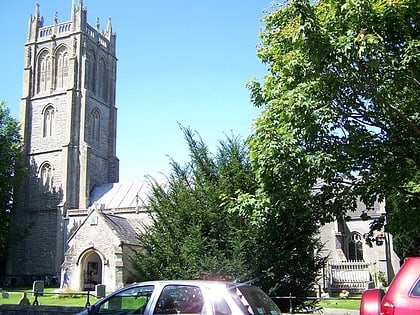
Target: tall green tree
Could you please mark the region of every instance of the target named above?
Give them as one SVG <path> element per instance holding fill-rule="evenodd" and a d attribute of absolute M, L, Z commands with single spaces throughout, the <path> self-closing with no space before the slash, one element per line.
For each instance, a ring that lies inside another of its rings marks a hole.
<path fill-rule="evenodd" d="M 6 266 L 7 254 L 9 242 L 10 216 L 14 206 L 14 200 L 15 188 L 20 177 L 18 176 L 21 172 L 20 159 L 20 139 L 18 122 L 13 118 L 11 117 L 9 109 L 6 107 L 6 103 L 3 100 L 0 104 L 0 270 L 4 271 Z"/>
<path fill-rule="evenodd" d="M 249 229 L 253 231 L 249 243 L 251 247 L 250 253 L 253 276 L 253 282 L 262 288 L 272 296 L 286 297 L 291 294 L 295 297 L 294 306 L 300 306 L 314 304 L 304 298 L 313 294 L 314 288 L 319 278 L 319 272 L 325 260 L 317 253 L 321 246 L 318 239 L 319 225 L 313 217 L 309 205 L 302 204 L 302 199 L 306 199 L 303 190 L 296 191 L 288 190 L 274 194 L 262 186 L 252 194 L 241 194 L 232 204 L 232 210 L 249 221 Z M 281 299 L 281 306 L 285 306 L 284 310 L 289 310 L 289 300 Z"/>
<path fill-rule="evenodd" d="M 247 271 L 246 239 L 250 232 L 246 227 L 246 220 L 229 212 L 229 202 L 241 192 L 249 192 L 255 190 L 255 182 L 250 166 L 247 146 L 238 138 L 232 136 L 220 142 L 216 155 L 212 155 L 203 141 L 188 128 L 182 128 L 189 150 L 191 161 L 182 166 L 174 161 L 171 162 L 172 170 L 165 183 L 161 184 L 152 180 L 153 186 L 147 208 L 153 220 L 153 226 L 147 228 L 140 238 L 143 250 L 137 253 L 134 263 L 139 275 L 139 280 L 173 278 L 195 279 L 202 278 L 218 278 L 231 279 L 242 278 Z"/>
<path fill-rule="evenodd" d="M 258 188 L 249 158 L 249 150 L 246 143 L 235 137 L 230 137 L 220 142 L 215 156 L 210 153 L 205 143 L 188 129 L 182 128 L 189 148 L 191 161 L 182 166 L 172 160 L 172 171 L 164 184 L 154 182 L 147 208 L 153 221 L 153 226 L 147 227 L 140 238 L 143 249 L 136 254 L 134 265 L 140 280 L 172 278 L 197 279 L 220 279 L 248 281 L 258 285 L 271 295 L 282 296 L 292 293 L 301 297 L 307 296 L 312 289 L 319 269 L 319 261 L 315 259 L 313 251 L 318 244 L 314 236 L 317 231 L 317 223 L 310 217 L 297 212 L 290 212 L 289 206 L 301 206 L 299 196 L 295 194 L 295 199 L 286 201 L 272 200 Z M 304 209 L 309 214 L 309 208 Z"/>
<path fill-rule="evenodd" d="M 396 245 L 402 255 L 420 255 L 420 226 L 410 223 L 420 220 L 420 125 L 419 105 L 420 91 L 420 2 L 416 0 L 322 0 L 315 2 L 304 0 L 293 0 L 275 6 L 264 18 L 265 25 L 257 56 L 268 66 L 269 72 L 262 83 L 255 80 L 249 83 L 253 103 L 263 110 L 257 121 L 255 133 L 251 140 L 251 159 L 263 188 L 273 201 L 292 200 L 301 194 L 301 200 L 295 208 L 289 208 L 291 216 L 310 211 L 313 219 L 321 223 L 342 217 L 349 210 L 355 209 L 357 200 L 361 199 L 370 209 L 375 201 L 386 201 L 387 229 L 395 235 Z"/>

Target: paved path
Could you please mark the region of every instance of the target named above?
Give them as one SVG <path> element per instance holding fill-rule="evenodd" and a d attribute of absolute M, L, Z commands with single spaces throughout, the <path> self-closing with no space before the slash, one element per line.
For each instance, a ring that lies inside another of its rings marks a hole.
<path fill-rule="evenodd" d="M 336 315 L 359 315 L 359 310 L 352 310 L 328 309 L 323 309 L 323 313 L 321 314 Z"/>

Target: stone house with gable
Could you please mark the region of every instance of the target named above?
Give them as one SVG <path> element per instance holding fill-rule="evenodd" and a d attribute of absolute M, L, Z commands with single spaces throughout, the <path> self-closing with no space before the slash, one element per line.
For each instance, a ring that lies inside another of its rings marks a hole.
<path fill-rule="evenodd" d="M 135 251 L 140 249 L 138 234 L 151 224 L 151 219 L 142 207 L 143 203 L 139 200 L 144 200 L 148 191 L 148 182 L 131 182 L 129 183 L 121 183 L 105 184 L 94 188 L 91 195 L 92 201 L 91 206 L 87 209 L 76 209 L 68 212 L 68 221 L 71 228 L 68 233 L 67 248 L 62 269 L 68 271 L 71 287 L 80 290 L 94 290 L 96 284 L 105 284 L 107 291 L 112 291 L 136 280 L 131 265 L 131 260 Z"/>
<path fill-rule="evenodd" d="M 114 290 L 129 282 L 133 282 L 134 278 L 130 277 L 131 271 L 129 258 L 132 257 L 131 253 L 139 248 L 138 240 L 136 237 L 137 233 L 131 223 L 125 218 L 111 214 L 95 209 L 91 209 L 77 230 L 72 234 L 68 240 L 69 249 L 65 253 L 65 261 L 62 267 L 67 270 L 71 278 L 71 286 L 83 290 L 94 290 L 96 284 L 105 284 L 107 289 Z M 110 272 L 106 269 L 114 270 Z"/>

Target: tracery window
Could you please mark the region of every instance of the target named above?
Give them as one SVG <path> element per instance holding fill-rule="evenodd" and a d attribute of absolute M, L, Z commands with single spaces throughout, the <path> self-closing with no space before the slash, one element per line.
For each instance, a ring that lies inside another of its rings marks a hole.
<path fill-rule="evenodd" d="M 105 100 L 106 98 L 106 83 L 107 83 L 106 66 L 105 59 L 101 58 L 98 65 L 98 76 L 99 80 L 97 80 L 98 87 L 97 91 L 99 92 L 96 94 L 100 97 Z"/>
<path fill-rule="evenodd" d="M 47 162 L 46 162 L 41 166 L 40 171 L 40 178 L 43 190 L 46 191 L 51 191 L 52 187 L 53 177 L 51 164 Z"/>
<path fill-rule="evenodd" d="M 96 92 L 96 58 L 93 52 L 93 51 L 90 50 L 88 54 L 87 63 L 88 63 L 87 70 L 87 89 L 94 93 Z"/>
<path fill-rule="evenodd" d="M 352 232 L 348 237 L 348 259 L 354 261 L 363 261 L 363 240 L 362 235 L 356 232 Z"/>
<path fill-rule="evenodd" d="M 55 134 L 55 108 L 51 105 L 49 105 L 44 109 L 43 114 L 43 137 L 49 137 Z"/>
<path fill-rule="evenodd" d="M 68 53 L 64 46 L 57 51 L 56 56 L 56 87 L 57 89 L 64 88 L 67 86 L 68 78 Z"/>
<path fill-rule="evenodd" d="M 93 142 L 94 141 L 99 142 L 100 138 L 100 113 L 98 109 L 94 109 L 92 112 L 92 122 L 91 129 L 92 127 L 91 133 Z"/>
<path fill-rule="evenodd" d="M 40 54 L 38 61 L 38 69 L 37 92 L 43 92 L 48 90 L 48 89 L 51 85 L 51 57 L 49 56 L 49 52 L 45 50 L 45 51 Z"/>

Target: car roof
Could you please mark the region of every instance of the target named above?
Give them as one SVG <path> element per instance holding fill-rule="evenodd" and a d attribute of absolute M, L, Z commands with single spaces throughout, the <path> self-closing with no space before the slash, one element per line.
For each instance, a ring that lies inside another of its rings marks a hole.
<path fill-rule="evenodd" d="M 193 285 L 203 287 L 212 288 L 210 287 L 217 288 L 230 288 L 247 286 L 252 284 L 246 283 L 238 283 L 231 281 L 207 280 L 149 280 L 151 281 L 136 282 L 125 286 L 115 291 L 110 294 L 116 294 L 127 289 L 134 288 L 141 286 L 145 286 L 152 285 L 158 287 L 162 287 L 168 285 Z"/>
<path fill-rule="evenodd" d="M 387 291 L 387 294 L 397 294 L 393 292 L 404 292 L 404 294 L 408 294 L 412 288 L 413 284 L 416 282 L 419 277 L 420 261 L 420 257 L 408 257 L 404 259 L 404 262 L 399 271 L 395 276 L 390 285 Z"/>
<path fill-rule="evenodd" d="M 131 284 L 136 286 L 139 285 L 162 285 L 175 284 L 180 285 L 178 284 L 198 285 L 219 286 L 240 286 L 247 285 L 247 283 L 239 283 L 231 281 L 208 280 L 207 280 L 152 280 L 150 281 L 138 282 Z"/>

